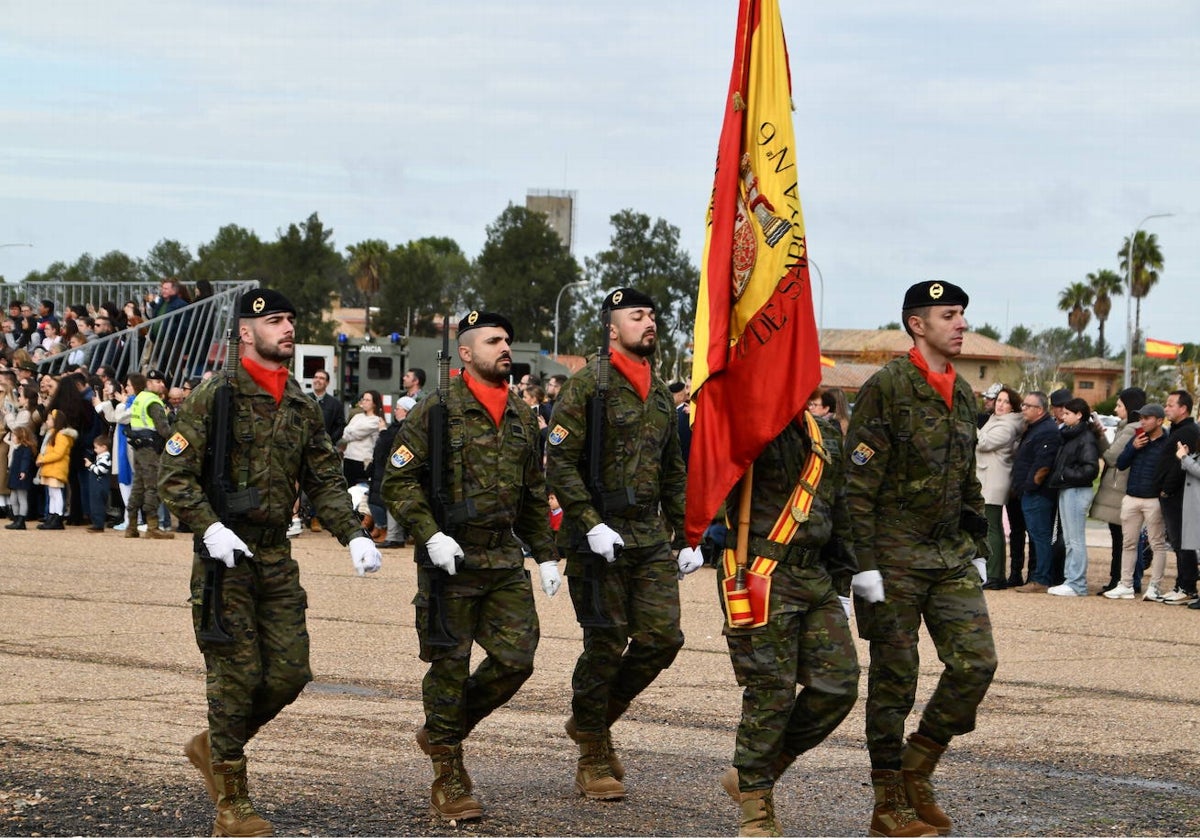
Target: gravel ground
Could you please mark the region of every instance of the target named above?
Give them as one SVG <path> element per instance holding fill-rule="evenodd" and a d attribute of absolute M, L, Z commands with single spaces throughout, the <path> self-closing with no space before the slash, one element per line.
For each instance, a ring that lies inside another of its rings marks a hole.
<path fill-rule="evenodd" d="M 561 731 L 579 639 L 567 599 L 536 597 L 543 633 L 534 675 L 512 703 L 481 724 L 465 751 L 485 817 L 456 826 L 428 815 L 429 764 L 411 740 L 421 720 L 419 688 L 424 667 L 416 657 L 410 605 L 413 577 L 410 551 L 389 551 L 379 576 L 356 578 L 344 550 L 324 534 L 306 534 L 294 543 L 309 594 L 315 683 L 250 745 L 249 755 L 254 799 L 280 834 L 292 836 L 718 836 L 736 833 L 737 812 L 715 780 L 728 763 L 741 699 L 724 651 L 712 569 L 703 569 L 682 584 L 687 645 L 674 666 L 643 695 L 613 732 L 627 770 L 628 799 L 620 803 L 585 801 L 573 792 L 574 746 Z M 128 541 L 71 528 L 64 533 L 8 532 L 0 541 L 0 836 L 179 836 L 209 833 L 212 813 L 201 781 L 181 754 L 183 740 L 204 725 L 202 663 L 192 641 L 185 602 L 189 542 Z M 956 741 L 938 772 L 941 800 L 961 836 L 1200 836 L 1200 706 L 1200 612 L 1154 604 L 989 592 L 1002 666 L 973 733 Z M 861 701 L 834 736 L 795 765 L 777 788 L 777 811 L 788 835 L 863 836 L 871 805 Z M 940 664 L 925 647 L 916 715 L 932 690 Z M 1107 531 L 1095 530 L 1094 567 L 1105 566 Z"/>

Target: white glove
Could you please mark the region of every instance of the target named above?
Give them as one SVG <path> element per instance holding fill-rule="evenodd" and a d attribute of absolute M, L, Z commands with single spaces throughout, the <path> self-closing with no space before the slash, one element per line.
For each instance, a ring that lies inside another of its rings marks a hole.
<path fill-rule="evenodd" d="M 677 563 L 681 577 L 697 570 L 704 564 L 704 559 L 699 548 L 685 547 L 679 551 L 677 558 Z"/>
<path fill-rule="evenodd" d="M 539 564 L 539 570 L 543 592 L 549 597 L 553 597 L 559 589 L 561 584 L 561 578 L 556 561 L 547 561 Z"/>
<path fill-rule="evenodd" d="M 982 582 L 986 582 L 987 578 L 986 571 L 986 560 L 983 558 L 976 558 L 971 561 L 978 572 Z"/>
<path fill-rule="evenodd" d="M 885 597 L 882 576 L 877 570 L 857 572 L 851 579 L 852 592 L 870 603 L 876 603 L 884 601 Z"/>
<path fill-rule="evenodd" d="M 851 618 L 851 613 L 852 599 L 849 597 L 839 595 L 838 598 L 848 620 Z"/>
<path fill-rule="evenodd" d="M 381 566 L 381 556 L 373 540 L 365 536 L 359 536 L 350 540 L 348 544 L 353 565 L 359 576 L 378 571 Z"/>
<path fill-rule="evenodd" d="M 456 572 L 456 558 L 461 558 L 465 556 L 463 550 L 453 538 L 439 531 L 430 538 L 426 544 L 433 565 L 453 576 Z"/>
<path fill-rule="evenodd" d="M 588 545 L 591 551 L 604 557 L 606 561 L 610 563 L 615 562 L 615 548 L 619 546 L 624 547 L 624 542 L 620 535 L 604 523 L 600 523 L 587 532 Z"/>
<path fill-rule="evenodd" d="M 209 553 L 213 558 L 221 560 L 229 568 L 233 568 L 236 563 L 235 552 L 240 552 L 249 557 L 253 556 L 247 545 L 230 529 L 220 522 L 215 522 L 206 529 L 203 537 L 204 543 Z"/>

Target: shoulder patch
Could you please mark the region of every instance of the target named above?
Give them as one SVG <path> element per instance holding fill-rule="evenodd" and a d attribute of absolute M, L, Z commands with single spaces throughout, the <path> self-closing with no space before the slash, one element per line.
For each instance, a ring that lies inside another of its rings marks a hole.
<path fill-rule="evenodd" d="M 548 440 L 550 444 L 555 445 L 559 444 L 569 436 L 570 432 L 561 425 L 560 424 L 555 426 L 548 436 Z"/>
<path fill-rule="evenodd" d="M 402 445 L 392 454 L 390 460 L 392 465 L 397 468 L 401 468 L 413 460 L 415 456 L 406 446 Z"/>
<path fill-rule="evenodd" d="M 189 444 L 188 440 L 180 433 L 176 432 L 166 443 L 164 448 L 167 453 L 173 456 L 179 455 L 188 448 Z"/>
<path fill-rule="evenodd" d="M 859 443 L 851 454 L 851 460 L 854 465 L 859 466 L 865 465 L 876 452 L 865 443 Z"/>

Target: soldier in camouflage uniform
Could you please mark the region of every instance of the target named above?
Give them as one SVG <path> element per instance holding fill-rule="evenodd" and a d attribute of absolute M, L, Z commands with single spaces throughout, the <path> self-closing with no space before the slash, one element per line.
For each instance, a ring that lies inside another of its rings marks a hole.
<path fill-rule="evenodd" d="M 988 690 L 997 664 L 991 625 L 981 588 L 988 549 L 982 492 L 975 470 L 976 412 L 972 390 L 950 363 L 961 352 L 968 296 L 961 288 L 944 282 L 922 282 L 908 289 L 901 317 L 914 345 L 907 358 L 892 361 L 870 379 L 859 393 L 846 442 L 848 502 L 860 571 L 853 580 L 859 636 L 871 643 L 866 726 L 876 800 L 870 832 L 879 836 L 920 836 L 950 833 L 952 823 L 935 802 L 930 776 L 951 738 L 974 730 L 977 708 Z M 937 687 L 924 710 L 917 730 L 903 743 L 905 721 L 914 704 L 918 670 L 918 630 L 923 620 L 945 667 Z"/>
<path fill-rule="evenodd" d="M 684 640 L 680 625 L 678 578 L 703 564 L 698 551 L 682 543 L 686 478 L 672 397 L 649 363 L 656 346 L 655 308 L 649 296 L 632 289 L 619 289 L 607 295 L 602 308 L 611 312 L 612 385 L 606 393 L 602 474 L 603 489 L 608 496 L 624 494 L 624 503 L 602 511 L 595 506 L 587 481 L 587 400 L 597 392 L 596 366 L 591 362 L 566 382 L 553 411 L 547 450 L 548 483 L 564 508 L 564 523 L 559 535 L 566 553 L 570 595 L 579 617 L 591 610 L 582 552 L 598 554 L 609 562 L 602 578 L 601 601 L 611 627 L 583 626 L 584 647 L 573 674 L 572 715 L 565 728 L 581 749 L 575 783 L 578 791 L 591 799 L 622 799 L 624 768 L 612 750 L 609 729 L 639 693 L 672 663 Z M 672 535 L 681 550 L 677 558 L 672 555 Z"/>
<path fill-rule="evenodd" d="M 305 621 L 306 597 L 286 534 L 299 489 L 305 491 L 328 529 L 348 548 L 358 574 L 379 569 L 380 555 L 352 509 L 338 455 L 327 434 L 319 408 L 288 374 L 286 365 L 294 351 L 295 308 L 280 293 L 260 288 L 244 294 L 240 303 L 241 366 L 231 376 L 234 421 L 229 468 L 238 490 L 258 490 L 259 505 L 243 515 L 220 520 L 202 485 L 204 454 L 212 433 L 209 422 L 215 392 L 226 378 L 220 374 L 202 383 L 180 409 L 173 435 L 167 442 L 160 472 L 160 492 L 174 514 L 194 531 L 197 548 L 191 579 L 193 624 L 206 665 L 209 728 L 188 741 L 184 752 L 204 777 L 217 811 L 214 834 L 229 836 L 262 836 L 272 833 L 272 826 L 256 812 L 247 792 L 245 744 L 299 694 L 312 677 L 309 662 L 309 640 Z M 234 642 L 216 645 L 201 639 L 205 566 L 199 553 L 201 547 L 225 566 L 222 604 L 225 626 Z"/>
<path fill-rule="evenodd" d="M 472 312 L 458 324 L 459 355 L 465 369 L 449 386 L 445 405 L 448 430 L 448 507 L 468 513 L 448 516 L 442 526 L 435 520 L 429 492 L 430 410 L 442 398 L 428 397 L 413 407 L 400 431 L 382 484 L 385 504 L 429 555 L 418 569 L 418 591 L 414 600 L 421 659 L 430 664 L 422 685 L 425 720 L 415 739 L 433 761 L 432 806 L 441 817 L 458 820 L 478 818 L 483 814 L 462 761 L 462 742 L 478 723 L 511 698 L 531 674 L 540 630 L 520 540 L 527 544 L 538 562 L 543 592 L 552 597 L 561 584 L 550 526 L 546 486 L 538 452 L 539 430 L 527 407 L 508 390 L 513 332 L 510 322 L 498 314 Z M 429 611 L 440 609 L 431 599 L 435 575 L 447 575 L 440 607 L 450 639 L 433 645 Z M 470 667 L 473 642 L 487 653 L 472 674 Z"/>
<path fill-rule="evenodd" d="M 858 567 L 850 544 L 850 523 L 846 505 L 840 428 L 830 420 L 813 418 L 811 426 L 803 411 L 764 450 L 754 462 L 748 558 L 767 557 L 779 563 L 771 574 L 767 624 L 759 627 L 723 627 L 737 681 L 744 688 L 741 720 L 737 734 L 733 766 L 721 779 L 726 790 L 742 807 L 742 836 L 777 836 L 772 793 L 774 784 L 799 755 L 821 743 L 846 717 L 858 697 L 859 666 L 849 625 L 850 581 Z M 793 495 L 811 453 L 824 465 L 809 507 L 795 504 Z M 783 515 L 793 517 L 795 530 L 786 543 L 769 539 Z M 742 484 L 737 485 L 726 501 L 726 511 L 739 511 Z M 736 548 L 736 528 L 729 529 L 725 548 Z M 819 430 L 816 446 L 810 428 Z M 796 684 L 805 686 L 797 696 Z"/>

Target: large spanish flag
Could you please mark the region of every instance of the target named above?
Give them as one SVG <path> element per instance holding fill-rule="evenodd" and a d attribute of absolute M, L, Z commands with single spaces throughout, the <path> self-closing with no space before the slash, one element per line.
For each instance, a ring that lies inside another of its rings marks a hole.
<path fill-rule="evenodd" d="M 696 545 L 725 497 L 762 450 L 803 408 L 820 381 L 819 340 L 814 320 L 804 225 L 799 197 L 788 60 L 777 0 L 740 0 L 734 60 L 718 151 L 698 296 L 692 376 L 693 425 L 689 464 L 686 533 L 689 544 Z"/>
<path fill-rule="evenodd" d="M 1177 344 L 1170 342 L 1146 338 L 1145 341 L 1145 356 L 1153 358 L 1158 358 L 1173 359 L 1177 358 L 1184 348 L 1184 344 Z"/>

